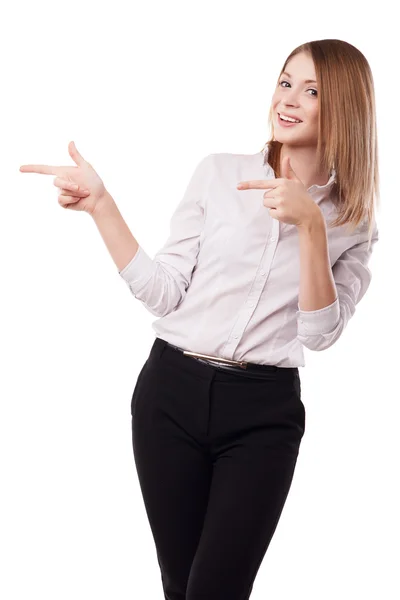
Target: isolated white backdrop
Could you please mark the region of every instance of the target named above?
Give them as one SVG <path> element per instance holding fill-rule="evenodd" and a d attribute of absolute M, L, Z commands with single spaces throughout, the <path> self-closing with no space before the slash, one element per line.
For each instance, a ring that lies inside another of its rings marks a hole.
<path fill-rule="evenodd" d="M 169 236 L 169 220 L 198 161 L 207 154 L 217 152 L 256 153 L 266 141 L 269 105 L 278 73 L 287 55 L 296 45 L 313 39 L 336 38 L 351 42 L 364 53 L 373 71 L 377 99 L 382 207 L 377 219 L 381 236 L 371 260 L 372 284 L 342 336 L 333 347 L 320 353 L 305 350 L 306 367 L 300 369 L 307 424 L 292 485 L 279 524 L 255 581 L 251 599 L 355 600 L 400 598 L 397 576 L 399 525 L 399 325 L 397 299 L 399 198 L 398 191 L 399 88 L 397 31 L 382 1 L 371 14 L 362 4 L 336 3 L 334 11 L 316 2 L 274 4 L 263 1 L 114 3 L 104 5 L 88 2 L 18 2 L 8 9 L 1 27 L 2 82 L 1 137 L 2 192 L 0 228 L 2 287 L 1 299 L 0 510 L 0 596 L 6 600 L 162 599 L 163 595 L 158 564 L 134 464 L 131 442 L 130 401 L 138 374 L 154 342 L 153 316 L 130 294 L 89 215 L 61 208 L 52 176 L 19 173 L 21 163 L 72 164 L 67 148 L 70 140 L 99 173 L 138 242 L 152 257 Z"/>

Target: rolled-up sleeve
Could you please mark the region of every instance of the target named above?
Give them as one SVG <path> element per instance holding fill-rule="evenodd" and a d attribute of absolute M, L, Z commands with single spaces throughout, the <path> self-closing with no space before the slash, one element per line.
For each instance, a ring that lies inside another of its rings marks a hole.
<path fill-rule="evenodd" d="M 331 268 L 337 291 L 337 298 L 331 305 L 315 311 L 304 311 L 299 309 L 296 313 L 297 317 L 298 339 L 303 345 L 312 350 L 319 351 L 329 348 L 338 340 L 350 319 L 354 315 L 357 305 L 365 294 L 370 284 L 372 275 L 368 265 L 375 244 L 379 238 L 376 222 L 374 224 L 370 246 L 367 234 L 358 234 L 356 243 L 342 254 Z"/>
<path fill-rule="evenodd" d="M 205 202 L 212 175 L 213 153 L 203 158 L 198 164 L 193 173 L 182 198 L 171 217 L 169 236 L 163 246 L 152 259 L 140 245 L 134 257 L 119 273 L 127 284 L 132 294 L 143 303 L 147 310 L 152 314 L 159 317 L 165 316 L 176 308 L 182 301 L 189 286 L 199 251 L 200 236 L 203 229 L 205 210 Z"/>

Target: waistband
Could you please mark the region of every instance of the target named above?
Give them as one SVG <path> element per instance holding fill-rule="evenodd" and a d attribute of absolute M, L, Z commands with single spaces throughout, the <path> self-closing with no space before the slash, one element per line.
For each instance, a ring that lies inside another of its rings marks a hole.
<path fill-rule="evenodd" d="M 298 367 L 280 367 L 276 365 L 265 365 L 256 363 L 252 363 L 244 361 L 237 361 L 200 353 L 189 351 L 171 344 L 161 338 L 156 338 L 155 345 L 163 344 L 162 346 L 183 354 L 205 364 L 216 368 L 241 374 L 254 374 L 262 376 L 263 374 L 268 375 L 279 372 L 287 374 L 289 373 L 298 374 Z"/>

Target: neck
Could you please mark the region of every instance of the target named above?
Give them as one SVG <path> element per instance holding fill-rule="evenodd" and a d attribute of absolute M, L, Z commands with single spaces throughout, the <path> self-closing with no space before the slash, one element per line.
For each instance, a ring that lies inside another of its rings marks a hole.
<path fill-rule="evenodd" d="M 307 190 L 313 185 L 324 185 L 328 182 L 330 175 L 330 171 L 324 171 L 318 163 L 316 159 L 316 151 L 314 147 L 289 147 L 282 145 L 280 160 L 282 167 L 282 161 L 285 156 L 290 155 L 290 163 L 295 172 Z"/>

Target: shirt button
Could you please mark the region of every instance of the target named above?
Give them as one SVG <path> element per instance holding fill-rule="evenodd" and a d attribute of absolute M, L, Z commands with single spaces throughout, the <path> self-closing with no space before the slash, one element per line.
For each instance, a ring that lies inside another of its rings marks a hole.
<path fill-rule="evenodd" d="M 266 276 L 266 272 L 261 272 L 261 276 L 264 276 L 262 277 Z"/>
<path fill-rule="evenodd" d="M 254 302 L 248 302 L 248 306 L 251 307 L 253 307 L 254 306 Z"/>
<path fill-rule="evenodd" d="M 270 240 L 272 242 L 273 242 L 277 239 L 275 237 L 271 237 Z"/>
<path fill-rule="evenodd" d="M 238 335 L 234 335 L 234 337 L 236 340 L 239 336 Z"/>

